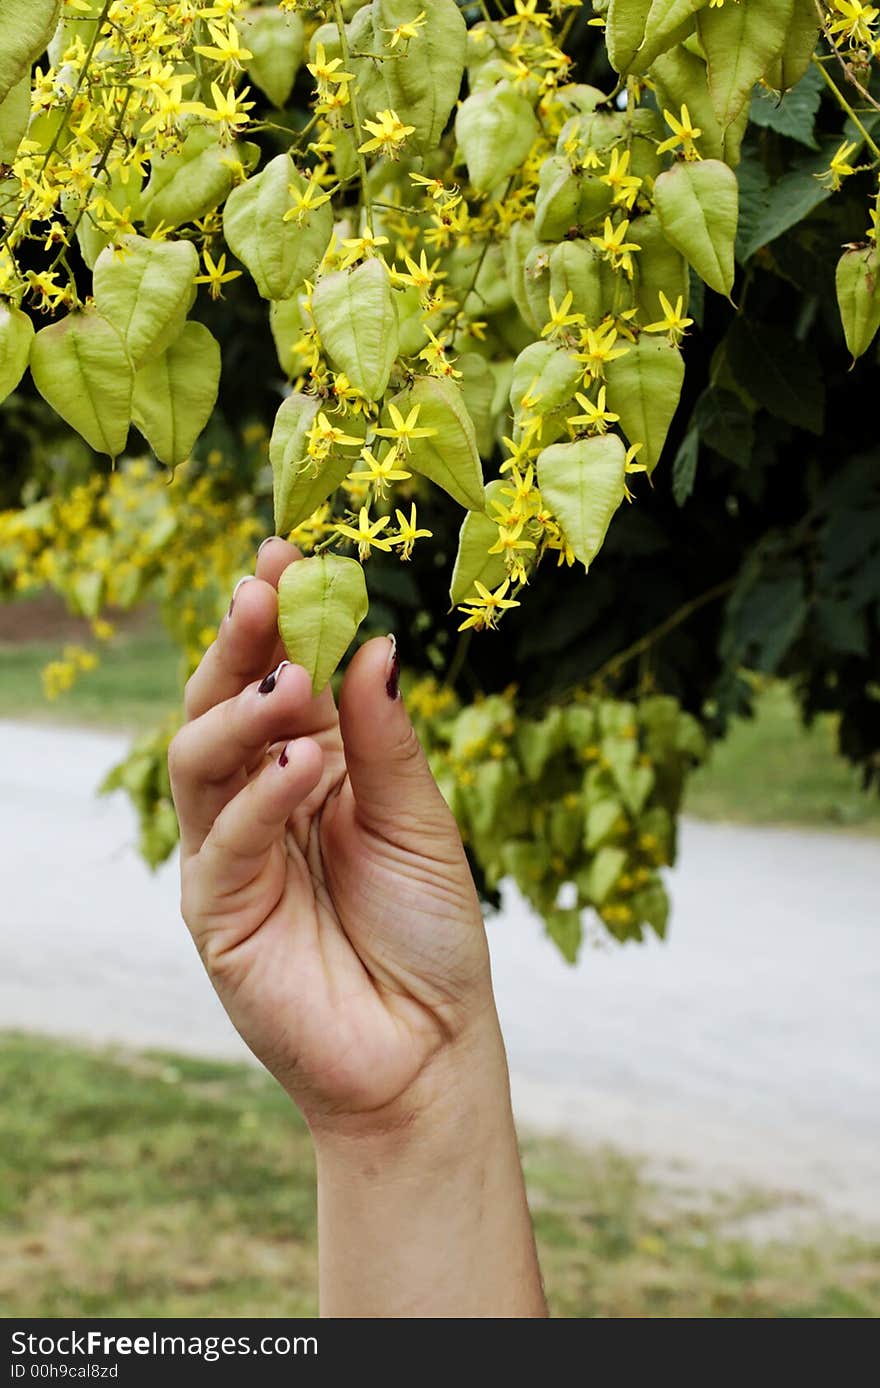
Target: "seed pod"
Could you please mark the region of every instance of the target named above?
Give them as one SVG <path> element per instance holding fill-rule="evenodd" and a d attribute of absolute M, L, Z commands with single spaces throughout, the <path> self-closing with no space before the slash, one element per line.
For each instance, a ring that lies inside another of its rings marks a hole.
<path fill-rule="evenodd" d="M 312 313 L 323 347 L 337 370 L 345 373 L 354 388 L 361 391 L 369 400 L 379 400 L 385 392 L 399 348 L 397 309 L 387 267 L 381 258 L 371 257 L 354 270 L 329 273 L 318 282 L 312 297 Z"/>
<path fill-rule="evenodd" d="M 872 246 L 844 252 L 837 265 L 836 276 L 837 297 L 847 345 L 854 361 L 869 348 L 880 326 L 880 265 L 876 248 Z"/>
<path fill-rule="evenodd" d="M 94 449 L 115 458 L 124 450 L 130 425 L 134 372 L 120 332 L 92 308 L 83 312 L 72 313 L 38 332 L 31 345 L 30 364 L 35 385 L 48 404 Z"/>
<path fill-rule="evenodd" d="M 60 12 L 61 0 L 4 0 L 0 12 L 0 101 L 4 100 L 13 87 L 25 76 L 29 74 L 32 63 L 43 53 L 52 36 Z"/>
<path fill-rule="evenodd" d="M 734 168 L 739 164 L 741 143 L 749 120 L 748 102 L 740 111 L 727 128 L 723 130 L 716 115 L 708 83 L 708 71 L 703 58 L 678 45 L 658 58 L 652 68 L 652 79 L 655 83 L 658 104 L 661 110 L 669 110 L 677 114 L 685 103 L 694 123 L 702 132 L 698 140 L 698 148 L 704 158 L 722 160 Z"/>
<path fill-rule="evenodd" d="M 292 91 L 297 73 L 303 61 L 305 42 L 304 25 L 298 14 L 267 8 L 248 10 L 243 18 L 243 44 L 253 55 L 244 65 L 248 76 L 269 98 L 276 107 L 283 108 Z"/>
<path fill-rule="evenodd" d="M 732 291 L 735 271 L 734 248 L 738 217 L 738 187 L 736 177 L 728 166 L 718 160 L 704 160 L 699 162 L 681 162 L 657 178 L 655 185 L 655 206 L 664 235 L 684 256 L 709 287 L 729 298 Z"/>
<path fill-rule="evenodd" d="M 164 352 L 141 367 L 135 378 L 132 406 L 133 421 L 149 443 L 160 462 L 173 467 L 187 460 L 195 443 L 210 419 L 218 395 L 221 366 L 220 346 L 206 327 L 199 322 L 188 322 L 175 340 Z"/>
<path fill-rule="evenodd" d="M 460 531 L 458 548 L 450 588 L 450 603 L 455 606 L 473 592 L 476 580 L 493 591 L 504 579 L 507 573 L 503 555 L 487 553 L 498 539 L 498 526 L 486 512 L 474 510 L 466 513 Z M 505 483 L 500 478 L 488 483 L 485 494 L 487 507 L 492 500 L 505 500 L 499 494 Z"/>
<path fill-rule="evenodd" d="M 7 399 L 19 384 L 27 367 L 35 330 L 29 316 L 9 304 L 0 302 L 0 403 Z"/>
<path fill-rule="evenodd" d="M 793 88 L 807 72 L 821 32 L 821 25 L 814 0 L 794 0 L 792 20 L 780 55 L 769 67 L 766 74 L 766 82 L 773 90 L 785 92 Z"/>
<path fill-rule="evenodd" d="M 631 70 L 640 74 L 645 73 L 659 56 L 688 37 L 695 30 L 697 13 L 709 0 L 654 0 L 646 18 L 644 39 L 631 64 Z"/>
<path fill-rule="evenodd" d="M 11 164 L 15 158 L 22 139 L 27 131 L 31 110 L 31 87 L 29 75 L 25 76 L 11 88 L 4 99 L 0 103 L 0 163 Z"/>
<path fill-rule="evenodd" d="M 435 431 L 430 436 L 412 439 L 405 464 L 412 471 L 426 477 L 442 488 L 456 501 L 469 510 L 483 510 L 485 506 L 482 471 L 475 430 L 460 389 L 450 378 L 417 377 L 412 386 L 394 397 L 393 402 L 405 417 L 415 406 L 419 407 L 417 426 Z M 383 415 L 384 424 L 390 423 L 387 413 Z"/>
<path fill-rule="evenodd" d="M 305 214 L 301 224 L 283 217 L 292 208 L 291 187 L 303 194 L 308 183 L 296 169 L 288 154 L 280 154 L 270 161 L 263 170 L 230 193 L 224 211 L 224 233 L 231 249 L 248 268 L 262 297 L 272 300 L 283 300 L 291 297 L 318 266 L 332 235 L 333 217 L 331 205 L 328 201 Z"/>
<path fill-rule="evenodd" d="M 658 296 L 662 292 L 674 307 L 679 296 L 682 300 L 683 312 L 687 311 L 690 293 L 690 280 L 687 262 L 680 252 L 668 241 L 655 214 L 651 213 L 639 217 L 631 223 L 630 232 L 631 238 L 641 248 L 636 260 L 636 280 L 639 323 L 645 325 L 663 318 L 664 312 Z"/>
<path fill-rule="evenodd" d="M 534 248 L 536 241 L 533 222 L 519 221 L 512 225 L 508 236 L 503 244 L 504 260 L 507 280 L 515 304 L 525 322 L 535 331 L 539 331 L 542 324 L 535 319 L 527 292 L 525 277 L 525 266 L 528 255 Z"/>
<path fill-rule="evenodd" d="M 319 463 L 309 458 L 307 435 L 320 409 L 321 403 L 317 397 L 293 393 L 286 397 L 276 415 L 269 448 L 269 454 L 273 475 L 274 519 L 276 533 L 283 536 L 310 516 L 341 484 L 353 467 L 354 450 L 352 446 L 335 448 Z M 348 417 L 344 425 L 345 433 L 357 437 L 366 437 L 363 417 Z"/>
<path fill-rule="evenodd" d="M 646 24 L 653 0 L 611 0 L 607 13 L 605 34 L 609 60 L 614 70 L 620 74 L 626 74 L 634 57 L 644 40 Z"/>
<path fill-rule="evenodd" d="M 296 294 L 288 299 L 280 301 L 273 301 L 270 305 L 270 328 L 281 368 L 284 373 L 289 379 L 299 374 L 303 362 L 293 350 L 310 324 L 304 311 L 302 297 Z"/>
<path fill-rule="evenodd" d="M 558 154 L 550 157 L 543 162 L 540 172 L 538 189 L 535 200 L 535 218 L 534 227 L 536 239 L 543 241 L 560 241 L 579 220 L 579 210 L 581 191 L 580 179 L 573 174 L 568 160 Z M 611 195 L 610 189 L 606 189 L 610 207 Z"/>
<path fill-rule="evenodd" d="M 230 146 L 222 144 L 218 132 L 198 124 L 190 130 L 179 150 L 152 161 L 150 179 L 144 191 L 143 213 L 145 228 L 149 233 L 161 224 L 173 228 L 201 218 L 224 202 L 233 186 L 234 176 L 232 166 L 238 160 L 246 169 L 253 166 L 259 156 L 259 147 L 250 142 L 236 142 Z"/>
<path fill-rule="evenodd" d="M 723 131 L 727 129 L 748 101 L 754 87 L 783 49 L 793 16 L 794 0 L 743 0 L 743 3 L 702 9 L 698 17 L 698 35 L 707 60 L 709 86 L 714 112 Z"/>
<path fill-rule="evenodd" d="M 315 696 L 323 690 L 355 636 L 369 608 L 369 603 L 363 569 L 356 560 L 329 552 L 294 562 L 284 570 L 278 586 L 279 631 L 289 659 L 307 669 Z"/>
<path fill-rule="evenodd" d="M 536 324 L 538 332 L 549 320 L 549 309 L 548 298 L 550 291 L 549 259 L 553 248 L 553 243 L 537 242 L 526 257 L 523 269 L 523 284 L 530 312 L 530 320 Z"/>
<path fill-rule="evenodd" d="M 192 243 L 184 240 L 158 241 L 138 236 L 127 236 L 118 246 L 108 247 L 98 256 L 93 275 L 93 291 L 98 311 L 121 332 L 135 369 L 160 352 L 180 333 L 195 296 L 194 279 L 198 272 L 198 254 Z"/>
<path fill-rule="evenodd" d="M 487 192 L 496 187 L 517 170 L 526 158 L 540 130 L 534 111 L 527 101 L 515 91 L 510 83 L 503 82 L 491 89 L 472 94 L 459 107 L 455 125 L 456 140 L 467 165 L 471 181 L 476 191 Z"/>
<path fill-rule="evenodd" d="M 549 292 L 558 306 L 568 293 L 572 293 L 571 311 L 584 314 L 588 326 L 595 327 L 612 308 L 617 280 L 608 263 L 599 257 L 590 243 L 584 240 L 562 241 L 552 250 L 549 262 L 550 281 Z"/>
<path fill-rule="evenodd" d="M 510 405 L 516 417 L 526 408 L 532 413 L 544 415 L 570 403 L 583 375 L 583 369 L 570 352 L 547 341 L 539 341 L 531 344 L 520 353 L 515 363 L 510 389 Z M 524 397 L 532 402 L 527 408 L 523 404 Z"/>
<path fill-rule="evenodd" d="M 464 70 L 466 51 L 466 24 L 455 0 L 374 0 L 373 15 L 376 49 L 381 52 L 387 43 L 388 32 L 421 18 L 416 37 L 409 41 L 409 52 L 399 61 L 390 61 L 382 65 L 391 106 L 405 123 L 416 127 L 409 139 L 414 150 L 426 155 L 436 148 L 458 97 Z"/>
<path fill-rule="evenodd" d="M 619 436 L 612 434 L 552 445 L 541 452 L 537 462 L 538 481 L 542 496 L 557 518 L 577 558 L 588 568 L 601 548 L 611 521 L 625 495 L 625 448 Z"/>
<path fill-rule="evenodd" d="M 625 355 L 609 363 L 606 372 L 608 407 L 620 416 L 620 425 L 631 444 L 641 443 L 643 448 L 638 461 L 645 464 L 650 476 L 659 461 L 671 422 L 678 405 L 684 378 L 684 364 L 680 351 L 664 337 L 643 334 Z"/>
<path fill-rule="evenodd" d="M 456 365 L 461 374 L 460 386 L 466 407 L 474 426 L 478 449 L 482 458 L 490 458 L 495 446 L 495 417 L 492 410 L 495 382 L 490 366 L 484 357 L 475 352 L 466 352 L 458 357 Z"/>

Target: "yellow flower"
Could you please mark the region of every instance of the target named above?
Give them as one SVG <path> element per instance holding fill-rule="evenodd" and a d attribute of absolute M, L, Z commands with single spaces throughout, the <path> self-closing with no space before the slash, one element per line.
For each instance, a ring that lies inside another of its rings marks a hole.
<path fill-rule="evenodd" d="M 195 278 L 193 284 L 208 284 L 211 298 L 215 300 L 222 298 L 222 285 L 242 275 L 242 271 L 236 270 L 226 271 L 226 253 L 221 253 L 216 264 L 206 247 L 203 253 L 203 257 L 206 273 Z"/>
<path fill-rule="evenodd" d="M 378 460 L 367 446 L 363 448 L 360 455 L 366 466 L 365 470 L 352 471 L 349 475 L 352 480 L 365 481 L 374 486 L 379 497 L 385 497 L 387 490 L 387 486 L 390 482 L 407 480 L 413 475 L 399 464 L 399 449 L 394 444 L 382 459 Z"/>
<path fill-rule="evenodd" d="M 548 298 L 550 317 L 548 321 L 541 331 L 541 337 L 555 336 L 556 332 L 563 332 L 567 327 L 584 325 L 585 321 L 584 314 L 580 312 L 570 313 L 573 297 L 573 292 L 569 290 L 557 309 L 552 293 Z"/>
<path fill-rule="evenodd" d="M 413 405 L 404 420 L 403 414 L 393 402 L 389 402 L 388 410 L 391 420 L 391 426 L 377 428 L 375 431 L 377 435 L 397 441 L 404 453 L 409 451 L 411 443 L 414 439 L 425 438 L 436 435 L 436 428 L 420 426 L 417 423 L 421 408 L 420 404 Z"/>
<path fill-rule="evenodd" d="M 674 133 L 672 137 L 658 145 L 656 153 L 660 154 L 675 149 L 681 144 L 685 159 L 690 161 L 699 160 L 701 157 L 696 147 L 695 141 L 703 134 L 702 129 L 692 125 L 690 114 L 686 105 L 682 105 L 680 120 L 664 109 L 664 119 Z"/>
<path fill-rule="evenodd" d="M 506 597 L 510 584 L 510 579 L 506 579 L 493 593 L 478 580 L 474 581 L 478 597 L 468 599 L 459 607 L 459 611 L 467 613 L 466 619 L 461 624 L 457 630 L 494 628 L 504 611 L 520 606 L 520 602 Z"/>
<path fill-rule="evenodd" d="M 599 391 L 597 402 L 593 403 L 584 394 L 576 393 L 575 399 L 584 411 L 582 415 L 569 417 L 568 424 L 574 428 L 583 425 L 590 434 L 601 435 L 606 433 L 609 425 L 619 422 L 619 415 L 605 409 L 606 395 L 606 388 L 603 384 Z"/>
<path fill-rule="evenodd" d="M 390 108 L 378 112 L 376 121 L 364 120 L 363 126 L 373 136 L 358 147 L 361 154 L 379 150 L 388 157 L 396 157 L 409 135 L 414 131 L 416 127 L 405 125 L 394 111 Z"/>
<path fill-rule="evenodd" d="M 667 333 L 672 343 L 677 346 L 683 338 L 688 327 L 692 325 L 694 320 L 683 316 L 683 297 L 679 295 L 674 309 L 661 290 L 659 296 L 661 306 L 664 312 L 664 318 L 657 322 L 647 325 L 643 331 L 650 333 Z"/>
<path fill-rule="evenodd" d="M 386 46 L 393 49 L 398 43 L 406 42 L 418 36 L 418 30 L 426 23 L 426 11 L 421 11 L 413 20 L 399 25 L 392 29 L 383 28 L 382 32 L 390 35 L 390 41 Z"/>
<path fill-rule="evenodd" d="M 608 260 L 614 270 L 620 269 L 631 279 L 633 272 L 632 253 L 642 249 L 638 244 L 627 242 L 625 238 L 630 226 L 629 220 L 623 219 L 615 229 L 610 218 L 606 216 L 602 236 L 590 236 L 591 243 L 596 246 L 604 259 Z"/>
<path fill-rule="evenodd" d="M 827 170 L 820 174 L 815 175 L 818 180 L 827 184 L 833 191 L 837 191 L 845 178 L 854 174 L 856 170 L 848 161 L 857 147 L 855 143 L 848 143 L 843 142 L 831 159 Z"/>
<path fill-rule="evenodd" d="M 401 560 L 410 560 L 415 541 L 419 538 L 432 538 L 432 532 L 426 529 L 421 529 L 417 527 L 416 505 L 412 502 L 409 520 L 401 510 L 396 509 L 395 514 L 398 526 L 398 532 L 391 539 L 391 543 L 401 545 Z"/>
<path fill-rule="evenodd" d="M 359 556 L 362 561 L 369 557 L 372 547 L 388 552 L 391 548 L 391 540 L 378 538 L 389 522 L 389 516 L 378 517 L 374 522 L 370 521 L 368 508 L 364 505 L 359 511 L 357 527 L 342 523 L 336 523 L 334 528 L 337 533 L 357 543 Z"/>

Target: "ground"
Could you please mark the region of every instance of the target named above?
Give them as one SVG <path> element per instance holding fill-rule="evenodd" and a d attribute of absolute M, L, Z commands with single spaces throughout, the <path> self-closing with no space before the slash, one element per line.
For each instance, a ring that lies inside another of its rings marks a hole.
<path fill-rule="evenodd" d="M 6 1316 L 302 1316 L 315 1314 L 316 1261 L 313 1158 L 306 1128 L 273 1082 L 257 1069 L 163 1054 L 132 1055 L 73 1048 L 27 1036 L 0 1037 L 0 1093 L 5 1133 L 0 1155 L 0 1297 Z M 873 1317 L 880 1314 L 880 1245 L 830 1234 L 820 1243 L 754 1242 L 741 1233 L 750 1217 L 773 1201 L 761 1196 L 707 1196 L 684 1188 L 664 1189 L 645 1179 L 637 1163 L 609 1150 L 583 1151 L 534 1137 L 523 1142 L 525 1175 L 551 1311 L 565 1317 Z"/>

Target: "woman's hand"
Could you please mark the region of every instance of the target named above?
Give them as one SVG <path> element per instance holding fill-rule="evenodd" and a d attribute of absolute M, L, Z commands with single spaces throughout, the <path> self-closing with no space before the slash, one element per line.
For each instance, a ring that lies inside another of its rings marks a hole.
<path fill-rule="evenodd" d="M 338 713 L 329 687 L 314 699 L 306 671 L 287 663 L 277 633 L 277 583 L 284 568 L 298 557 L 292 546 L 277 538 L 261 548 L 255 579 L 240 584 L 229 615 L 186 691 L 188 722 L 172 743 L 169 765 L 182 834 L 182 909 L 214 985 L 242 1037 L 317 1125 L 342 1116 L 386 1123 L 442 1050 L 463 1040 L 492 1009 L 486 944 L 479 904 L 454 820 L 437 788 L 398 692 L 397 656 L 393 639 L 377 638 L 359 649 L 345 676 Z"/>
<path fill-rule="evenodd" d="M 317 1147 L 321 1314 L 341 1316 L 543 1316 L 545 1312 L 513 1126 L 505 1056 L 495 1011 L 481 911 L 454 819 L 439 792 L 399 695 L 395 645 L 388 637 L 371 640 L 357 652 L 344 677 L 338 714 L 329 687 L 314 699 L 305 670 L 285 662 L 277 633 L 277 582 L 297 552 L 275 538 L 259 551 L 256 579 L 240 584 L 228 617 L 186 691 L 188 722 L 172 743 L 169 760 L 181 831 L 182 909 L 213 983 L 241 1036 L 296 1100 L 311 1127 Z"/>

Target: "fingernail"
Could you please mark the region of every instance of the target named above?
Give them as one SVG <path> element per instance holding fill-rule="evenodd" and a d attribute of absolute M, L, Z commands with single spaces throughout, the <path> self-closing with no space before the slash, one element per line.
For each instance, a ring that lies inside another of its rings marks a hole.
<path fill-rule="evenodd" d="M 265 538 L 261 543 L 258 548 L 257 553 L 258 557 L 261 552 L 262 552 L 263 548 L 274 540 L 280 538 L 280 537 L 274 535 Z"/>
<path fill-rule="evenodd" d="M 265 677 L 258 688 L 258 693 L 264 696 L 270 694 L 275 688 L 281 672 L 283 668 L 291 663 L 289 660 L 285 660 L 280 663 L 276 669 Z"/>
<path fill-rule="evenodd" d="M 279 756 L 278 763 L 281 768 L 288 766 L 288 748 L 291 744 L 286 744 Z"/>
<path fill-rule="evenodd" d="M 386 693 L 391 700 L 396 700 L 399 696 L 400 661 L 395 634 L 388 633 L 388 638 L 390 646 L 386 677 Z"/>
<path fill-rule="evenodd" d="M 246 575 L 239 579 L 234 588 L 228 611 L 227 616 L 231 616 L 232 614 L 236 597 L 242 585 L 254 578 L 254 575 Z"/>

